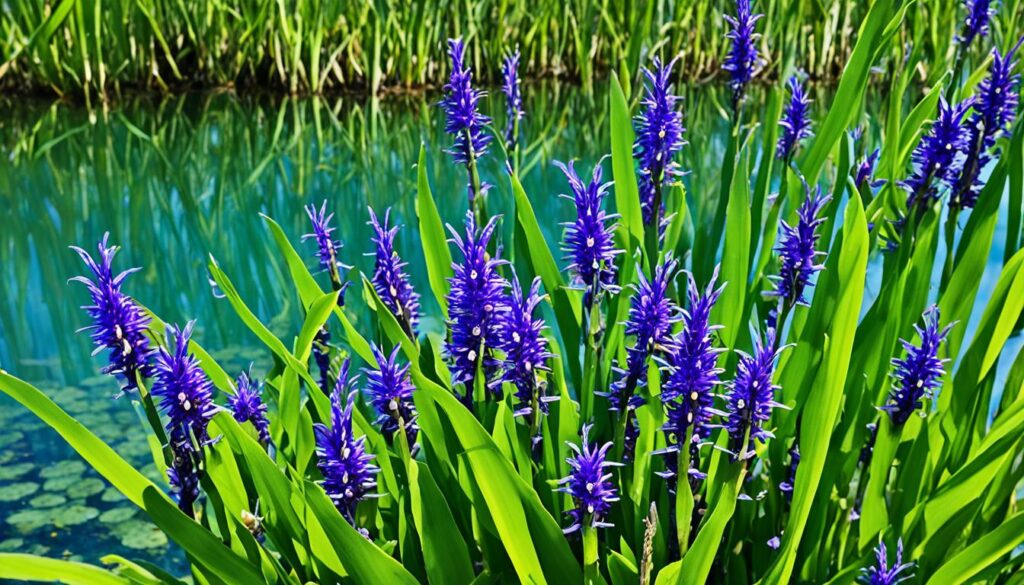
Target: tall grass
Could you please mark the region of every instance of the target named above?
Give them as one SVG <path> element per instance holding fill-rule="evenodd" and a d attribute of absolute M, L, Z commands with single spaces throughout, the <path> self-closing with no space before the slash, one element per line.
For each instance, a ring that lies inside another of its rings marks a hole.
<path fill-rule="evenodd" d="M 0 17 L 0 84 L 6 88 L 91 98 L 117 96 L 132 90 L 169 91 L 191 86 L 256 87 L 291 93 L 317 93 L 356 88 L 376 93 L 384 88 L 405 88 L 433 84 L 445 70 L 444 39 L 462 35 L 473 49 L 469 59 L 480 79 L 495 80 L 501 56 L 521 47 L 525 75 L 553 75 L 578 79 L 589 88 L 602 73 L 624 61 L 634 72 L 643 51 L 681 55 L 684 79 L 699 80 L 715 76 L 724 50 L 723 2 L 708 0 L 539 0 L 525 3 L 502 0 L 355 0 L 339 2 L 308 0 L 246 0 L 182 2 L 178 0 L 8 0 Z M 760 0 L 757 9 L 764 13 L 762 48 L 782 69 L 798 65 L 816 78 L 835 78 L 846 62 L 870 3 L 859 0 Z M 943 71 L 952 52 L 951 41 L 961 18 L 959 0 L 932 0 L 915 5 L 900 40 L 913 46 L 932 70 Z M 1020 26 L 1020 0 L 1008 0 L 994 28 L 1011 32 Z"/>

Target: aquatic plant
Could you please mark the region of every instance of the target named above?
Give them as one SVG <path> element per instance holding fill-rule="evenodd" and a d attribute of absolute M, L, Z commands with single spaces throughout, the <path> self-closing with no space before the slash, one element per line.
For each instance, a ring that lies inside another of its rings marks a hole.
<path fill-rule="evenodd" d="M 634 156 L 639 162 L 639 184 L 641 204 L 645 226 L 661 226 L 663 210 L 663 190 L 666 183 L 681 175 L 678 163 L 673 159 L 686 143 L 684 139 L 683 115 L 675 105 L 679 98 L 670 92 L 672 71 L 677 59 L 663 65 L 658 57 L 653 57 L 651 69 L 643 68 L 645 80 L 641 109 L 635 120 L 637 138 L 634 143 Z"/>
<path fill-rule="evenodd" d="M 1021 366 L 1008 349 L 1024 313 L 1024 261 L 1016 186 L 1021 157 L 992 157 L 972 212 L 951 226 L 960 243 L 942 257 L 937 244 L 947 169 L 963 159 L 944 148 L 984 102 L 985 85 L 953 107 L 934 90 L 918 98 L 895 62 L 886 124 L 856 106 L 880 85 L 869 72 L 922 28 L 902 26 L 909 10 L 930 10 L 898 1 L 870 3 L 842 79 L 811 136 L 800 137 L 799 161 L 777 162 L 785 98 L 777 89 L 765 108 L 740 94 L 724 157 L 708 142 L 712 167 L 685 177 L 668 194 L 669 219 L 652 240 L 645 231 L 632 133 L 636 106 L 628 62 L 608 82 L 606 122 L 613 188 L 602 182 L 601 163 L 586 182 L 567 164 L 572 202 L 559 261 L 551 245 L 556 219 L 533 206 L 552 194 L 527 193 L 529 169 L 543 169 L 545 149 L 537 146 L 523 166 L 492 178 L 504 224 L 480 205 L 448 239 L 433 191 L 426 144 L 416 167 L 416 241 L 407 260 L 427 273 L 419 327 L 402 327 L 405 309 L 387 302 L 398 273 L 387 213 L 376 241 L 357 244 L 382 265 L 342 275 L 327 208 L 309 208 L 319 264 L 311 271 L 293 245 L 302 212 L 282 224 L 264 216 L 271 257 L 244 266 L 279 265 L 272 278 L 289 281 L 260 292 L 281 296 L 268 326 L 213 258 L 206 265 L 224 311 L 234 312 L 272 356 L 258 358 L 266 411 L 254 405 L 253 386 L 231 380 L 208 329 L 174 327 L 136 303 L 157 356 L 132 399 L 116 404 L 143 427 L 153 478 L 133 467 L 89 429 L 89 394 L 72 395 L 66 412 L 44 392 L 1 370 L 0 389 L 52 428 L 140 514 L 124 522 L 133 531 L 152 520 L 160 533 L 114 532 L 128 546 L 148 546 L 161 533 L 183 550 L 193 581 L 205 583 L 470 583 L 479 581 L 557 583 L 853 582 L 856 578 L 895 581 L 913 572 L 922 579 L 1008 582 L 1021 570 L 1018 447 L 1024 428 Z M 0 580 L 81 573 L 83 582 L 177 582 L 126 558 L 110 569 L 0 552 Z M 66 490 L 108 500 L 76 465 L 62 463 L 41 486 L 19 475 L 2 497 L 13 502 Z M 107 526 L 89 507 L 73 503 L 58 521 L 58 502 L 44 514 L 11 514 L 16 526 Z M 898 253 L 882 256 L 887 217 L 910 215 Z M 915 50 L 906 69 L 942 79 L 949 62 Z M 253 412 L 267 418 L 275 443 L 270 450 L 250 427 Z M 1010 125 L 995 140 L 1008 152 L 1021 153 L 1023 138 Z M 391 24 L 382 21 L 378 59 L 416 59 L 387 52 Z M 915 158 L 909 211 L 896 186 Z M 459 78 L 487 55 L 460 50 Z M 22 449 L 30 434 L 5 430 L 3 448 Z M 847 133 L 859 125 L 873 130 L 882 151 Z M 894 562 L 873 546 L 905 542 Z M 168 288 L 158 267 L 151 267 L 153 291 Z M 997 283 L 981 288 L 991 256 Z M 347 280 L 360 291 L 337 304 Z M 329 286 L 312 272 L 337 270 Z M 530 109 L 539 131 L 549 113 Z M 697 111 L 728 109 L 687 101 Z"/>
<path fill-rule="evenodd" d="M 446 132 L 454 136 L 454 145 L 447 151 L 456 163 L 465 165 L 469 177 L 468 190 L 470 205 L 480 219 L 482 198 L 489 186 L 481 181 L 477 167 L 477 160 L 485 155 L 493 136 L 483 130 L 491 121 L 490 117 L 479 112 L 479 103 L 486 93 L 472 86 L 472 71 L 465 60 L 465 45 L 461 39 L 448 39 L 448 53 L 451 60 L 451 72 L 448 83 L 444 88 L 445 98 L 439 103 L 446 115 Z"/>
<path fill-rule="evenodd" d="M 97 352 L 107 349 L 109 357 L 109 365 L 103 369 L 104 373 L 117 376 L 122 382 L 122 392 L 135 392 L 142 378 L 147 378 L 153 375 L 152 357 L 154 353 L 145 332 L 150 321 L 133 299 L 122 291 L 122 286 L 126 278 L 139 269 L 129 269 L 115 275 L 112 266 L 118 247 L 107 245 L 109 234 L 105 234 L 98 246 L 100 261 L 96 262 L 84 249 L 75 246 L 71 247 L 82 259 L 93 274 L 93 279 L 83 276 L 72 277 L 72 280 L 86 284 L 93 304 L 83 307 L 94 323 L 79 330 L 90 331 Z"/>
<path fill-rule="evenodd" d="M 404 269 L 407 264 L 398 255 L 394 248 L 394 241 L 400 226 L 389 226 L 391 208 L 385 211 L 383 223 L 380 222 L 371 207 L 369 211 L 371 219 L 370 223 L 374 230 L 373 241 L 376 247 L 375 254 L 375 266 L 371 281 L 376 292 L 410 337 L 416 338 L 420 309 L 419 304 L 419 294 L 415 292 Z"/>

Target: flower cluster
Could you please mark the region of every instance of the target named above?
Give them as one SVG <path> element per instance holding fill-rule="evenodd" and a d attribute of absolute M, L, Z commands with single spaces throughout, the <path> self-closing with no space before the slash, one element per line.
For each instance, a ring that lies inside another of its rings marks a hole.
<path fill-rule="evenodd" d="M 928 133 L 922 137 L 912 154 L 914 169 L 910 176 L 900 184 L 908 194 L 907 206 L 908 210 L 929 205 L 939 197 L 939 188 L 935 181 L 936 179 L 951 188 L 958 179 L 963 157 L 962 152 L 968 139 L 968 134 L 962 123 L 965 115 L 971 104 L 968 100 L 952 107 L 940 95 L 938 115 Z"/>
<path fill-rule="evenodd" d="M 348 377 L 349 362 L 345 361 L 338 382 L 331 396 L 331 426 L 319 423 L 314 425 L 318 466 L 323 476 L 323 488 L 341 514 L 350 524 L 355 525 L 355 513 L 358 502 L 371 495 L 376 489 L 376 475 L 379 469 L 372 464 L 373 456 L 365 451 L 365 437 L 355 438 L 352 428 L 352 415 L 356 391 L 350 391 L 351 383 Z"/>
<path fill-rule="evenodd" d="M 855 183 L 858 189 L 866 182 L 870 187 L 874 188 L 881 185 L 878 181 L 873 180 L 874 173 L 880 154 L 880 148 L 878 146 L 857 165 L 854 177 Z"/>
<path fill-rule="evenodd" d="M 378 413 L 377 423 L 386 437 L 391 437 L 399 429 L 404 428 L 409 446 L 414 446 L 418 430 L 415 420 L 416 412 L 412 397 L 414 388 L 409 378 L 410 364 L 401 365 L 398 361 L 398 354 L 401 349 L 401 345 L 396 345 L 387 357 L 378 346 L 373 345 L 372 352 L 377 363 L 377 369 L 363 369 L 367 377 L 366 390 L 372 405 Z"/>
<path fill-rule="evenodd" d="M 736 376 L 731 384 L 727 399 L 727 413 L 725 427 L 730 435 L 736 455 L 739 459 L 746 459 L 754 456 L 753 445 L 755 439 L 763 443 L 774 436 L 765 426 L 769 420 L 774 408 L 785 406 L 775 401 L 775 393 L 779 388 L 773 381 L 775 362 L 782 348 L 776 349 L 776 333 L 774 329 L 768 328 L 763 340 L 759 336 L 755 336 L 753 354 L 736 350 L 740 355 Z"/>
<path fill-rule="evenodd" d="M 523 103 L 518 72 L 521 57 L 518 47 L 515 52 L 505 57 L 502 63 L 502 91 L 506 98 L 506 125 L 504 134 L 507 149 L 509 154 L 514 152 L 518 143 L 519 123 L 524 117 Z"/>
<path fill-rule="evenodd" d="M 646 386 L 648 358 L 657 353 L 663 353 L 672 343 L 672 325 L 680 319 L 679 310 L 668 294 L 668 288 L 674 277 L 677 263 L 674 259 L 669 259 L 656 267 L 653 278 L 649 279 L 640 270 L 639 281 L 635 288 L 625 326 L 625 334 L 634 338 L 634 344 L 627 349 L 626 369 L 614 368 L 619 377 L 611 386 L 610 390 L 606 395 L 613 411 L 625 411 L 643 405 L 643 398 L 635 392 L 636 388 Z"/>
<path fill-rule="evenodd" d="M 195 322 L 190 320 L 183 329 L 171 325 L 167 331 L 167 347 L 159 348 L 155 364 L 155 379 L 151 392 L 158 401 L 160 409 L 169 419 L 167 427 L 172 446 L 181 446 L 187 450 L 197 451 L 210 442 L 207 429 L 210 420 L 219 410 L 212 398 L 212 384 L 201 367 L 198 359 L 188 349 Z"/>
<path fill-rule="evenodd" d="M 476 160 L 484 155 L 492 138 L 484 129 L 491 119 L 479 112 L 479 103 L 486 92 L 472 88 L 472 71 L 465 61 L 465 46 L 461 39 L 448 39 L 448 52 L 453 65 L 448 84 L 444 85 L 445 96 L 440 104 L 446 114 L 446 132 L 454 136 L 454 145 L 447 151 L 457 163 L 472 166 Z M 471 183 L 469 191 L 471 200 L 478 195 Z"/>
<path fill-rule="evenodd" d="M 259 379 L 252 377 L 250 373 L 242 372 L 236 382 L 236 393 L 228 398 L 229 406 L 235 419 L 241 423 L 250 422 L 256 430 L 260 440 L 264 445 L 269 445 L 271 441 L 267 416 L 267 407 L 264 403 L 261 396 L 263 388 L 263 384 Z"/>
<path fill-rule="evenodd" d="M 325 200 L 318 211 L 314 205 L 310 205 L 305 208 L 307 214 L 312 224 L 313 232 L 302 236 L 303 241 L 312 237 L 317 245 L 319 263 L 322 269 L 328 272 L 333 290 L 339 291 L 338 306 L 344 306 L 345 292 L 350 283 L 342 281 L 340 270 L 349 270 L 351 267 L 342 263 L 339 259 L 338 253 L 342 247 L 341 242 L 334 239 L 331 235 L 335 228 L 330 225 L 334 215 L 333 213 L 327 214 L 327 201 Z"/>
<path fill-rule="evenodd" d="M 665 183 L 681 174 L 678 164 L 672 159 L 686 143 L 684 139 L 683 115 L 675 105 L 681 99 L 670 92 L 672 70 L 676 59 L 664 66 L 658 57 L 652 59 L 652 69 L 643 68 L 645 93 L 641 103 L 641 110 L 635 119 L 636 137 L 632 151 L 639 164 L 639 191 L 645 225 L 660 225 L 663 210 L 660 195 Z"/>
<path fill-rule="evenodd" d="M 931 306 L 923 315 L 924 327 L 915 324 L 914 328 L 921 340 L 921 346 L 916 346 L 905 340 L 900 339 L 906 354 L 905 358 L 893 358 L 892 363 L 894 370 L 892 374 L 895 380 L 889 396 L 888 403 L 881 409 L 888 412 L 894 425 L 902 425 L 908 420 L 912 413 L 922 406 L 922 397 L 932 397 L 933 391 L 941 386 L 941 378 L 944 374 L 944 364 L 949 360 L 938 357 L 939 348 L 953 325 L 948 325 L 944 328 L 939 327 L 940 314 L 937 306 Z"/>
<path fill-rule="evenodd" d="M 1023 38 L 1003 57 L 996 48 L 992 53 L 993 59 L 988 75 L 979 85 L 973 107 L 974 111 L 967 125 L 967 136 L 964 147 L 964 159 L 961 172 L 949 200 L 949 206 L 954 209 L 973 209 L 984 183 L 981 179 L 981 172 L 994 156 L 993 149 L 997 138 L 1008 130 L 1015 117 L 1019 96 L 1016 88 L 1020 76 L 1014 74 L 1014 55 Z"/>
<path fill-rule="evenodd" d="M 992 0 L 964 0 L 964 5 L 966 9 L 967 13 L 962 31 L 957 40 L 963 45 L 964 49 L 968 48 L 976 37 L 988 35 L 991 18 L 995 13 L 995 9 Z"/>
<path fill-rule="evenodd" d="M 903 547 L 902 538 L 897 541 L 897 550 L 894 564 L 890 567 L 888 563 L 887 549 L 884 542 L 879 542 L 876 552 L 877 565 L 862 569 L 862 573 L 858 578 L 859 582 L 865 585 L 895 585 L 913 578 L 913 574 L 904 574 L 915 566 L 913 562 L 903 563 Z"/>
<path fill-rule="evenodd" d="M 667 420 L 662 430 L 666 433 L 668 447 L 662 451 L 667 455 L 665 477 L 674 483 L 677 472 L 677 455 L 682 446 L 688 444 L 692 454 L 696 454 L 700 443 L 709 437 L 711 417 L 716 413 L 713 407 L 716 387 L 720 384 L 719 376 L 724 370 L 717 366 L 718 356 L 723 350 L 714 346 L 713 337 L 720 326 L 710 324 L 710 314 L 724 287 L 717 287 L 717 269 L 703 293 L 689 274 L 687 293 L 689 308 L 683 312 L 683 328 L 675 337 L 665 357 L 660 360 L 664 373 L 662 377 L 661 398 L 666 408 Z M 690 475 L 701 476 L 695 465 L 689 471 Z"/>
<path fill-rule="evenodd" d="M 585 526 L 597 528 L 613 526 L 603 521 L 613 503 L 619 500 L 616 489 L 606 468 L 621 465 L 606 459 L 606 455 L 613 443 L 609 442 L 599 447 L 589 442 L 589 435 L 592 425 L 585 424 L 582 429 L 582 446 L 567 442 L 574 455 L 566 459 L 571 468 L 570 475 L 560 480 L 558 490 L 572 496 L 575 507 L 567 512 L 573 523 L 563 531 L 567 534 L 580 530 Z"/>
<path fill-rule="evenodd" d="M 803 88 L 796 76 L 792 76 L 787 83 L 790 90 L 791 98 L 779 122 L 783 130 L 777 145 L 776 154 L 777 158 L 787 161 L 791 160 L 800 141 L 813 135 L 809 111 L 810 101 L 806 96 Z"/>
<path fill-rule="evenodd" d="M 615 257 L 622 252 L 614 247 L 615 215 L 609 215 L 601 208 L 610 183 L 601 183 L 602 172 L 600 163 L 594 166 L 591 182 L 585 184 L 577 175 L 572 160 L 567 166 L 555 161 L 566 176 L 572 191 L 572 196 L 562 195 L 573 200 L 576 210 L 576 220 L 564 224 L 566 228 L 563 240 L 562 247 L 575 283 L 585 287 L 584 305 L 590 307 L 600 290 L 607 290 L 613 293 L 617 292 Z"/>
<path fill-rule="evenodd" d="M 159 348 L 155 364 L 155 379 L 151 392 L 153 397 L 158 400 L 159 408 L 168 418 L 167 428 L 169 437 L 169 444 L 173 458 L 168 474 L 171 486 L 181 510 L 191 516 L 193 512 L 193 506 L 199 495 L 199 484 L 202 474 L 202 447 L 211 442 L 207 430 L 210 419 L 220 410 L 212 401 L 212 385 L 201 368 L 196 357 L 187 351 L 195 321 L 191 321 L 182 329 L 172 325 L 167 329 L 167 348 L 173 347 L 173 354 L 163 347 Z"/>
<path fill-rule="evenodd" d="M 416 337 L 419 317 L 419 295 L 415 291 L 404 269 L 407 263 L 402 260 L 394 249 L 394 241 L 400 226 L 389 226 L 390 208 L 385 211 L 383 225 L 379 220 L 371 207 L 370 212 L 370 223 L 374 231 L 373 241 L 375 245 L 375 266 L 371 281 L 375 291 L 395 317 L 406 333 L 412 338 Z"/>
<path fill-rule="evenodd" d="M 129 269 L 115 275 L 111 265 L 119 247 L 107 245 L 109 234 L 105 234 L 98 245 L 100 262 L 96 262 L 86 251 L 78 247 L 71 247 L 81 258 L 93 274 L 94 280 L 82 275 L 70 279 L 83 283 L 87 288 L 93 304 L 83 307 L 93 322 L 79 331 L 89 331 L 97 352 L 107 349 L 109 353 L 109 365 L 103 369 L 103 373 L 117 376 L 122 382 L 122 392 L 137 391 L 139 379 L 152 376 L 153 370 L 151 363 L 153 352 L 146 334 L 150 319 L 132 298 L 122 292 L 123 281 L 139 268 Z"/>
<path fill-rule="evenodd" d="M 543 335 L 545 324 L 542 318 L 535 317 L 536 310 L 544 298 L 539 292 L 541 281 L 539 276 L 534 279 L 529 290 L 525 295 L 517 279 L 512 277 L 512 294 L 501 326 L 501 348 L 505 354 L 504 373 L 500 382 L 512 383 L 516 389 L 515 396 L 518 403 L 514 416 L 527 416 L 539 421 L 538 416 L 533 416 L 535 407 L 542 415 L 547 413 L 549 399 L 544 396 L 543 388 L 537 378 L 538 372 L 548 371 L 547 361 L 551 357 L 546 339 Z"/>
<path fill-rule="evenodd" d="M 468 211 L 465 222 L 465 236 L 460 236 L 449 224 L 452 240 L 461 252 L 463 260 L 452 264 L 454 275 L 449 279 L 450 289 L 448 297 L 451 335 L 445 352 L 452 363 L 452 383 L 465 385 L 464 400 L 469 401 L 478 366 L 482 366 L 486 377 L 491 380 L 501 363 L 493 355 L 493 351 L 501 346 L 500 326 L 507 304 L 505 292 L 508 284 L 498 271 L 499 266 L 508 263 L 498 258 L 492 258 L 487 249 L 496 227 L 497 217 L 493 217 L 483 228 L 479 229 L 472 213 Z"/>
<path fill-rule="evenodd" d="M 723 64 L 723 69 L 730 73 L 730 86 L 733 92 L 733 106 L 736 111 L 743 98 L 748 84 L 759 72 L 762 66 L 763 62 L 757 51 L 756 43 L 760 36 L 756 31 L 756 23 L 764 14 L 752 14 L 751 0 L 736 0 L 736 16 L 722 15 L 732 29 L 725 36 L 731 40 L 730 51 Z"/>
<path fill-rule="evenodd" d="M 817 261 L 827 253 L 815 249 L 820 235 L 816 230 L 826 219 L 818 216 L 832 197 L 823 196 L 819 186 L 813 192 L 805 186 L 807 196 L 797 212 L 798 220 L 796 226 L 791 226 L 786 222 L 782 221 L 780 241 L 775 250 L 779 253 L 780 266 L 779 275 L 771 277 L 776 287 L 766 295 L 779 297 L 788 308 L 797 304 L 808 305 L 803 294 L 813 275 L 825 267 Z"/>

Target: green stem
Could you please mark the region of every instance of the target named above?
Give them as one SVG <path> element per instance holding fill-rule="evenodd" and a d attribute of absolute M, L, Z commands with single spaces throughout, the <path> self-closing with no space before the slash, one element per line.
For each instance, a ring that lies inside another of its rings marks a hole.
<path fill-rule="evenodd" d="M 598 547 L 597 528 L 593 527 L 589 522 L 584 522 L 582 529 L 584 567 L 584 583 L 589 585 L 601 583 L 599 568 Z"/>

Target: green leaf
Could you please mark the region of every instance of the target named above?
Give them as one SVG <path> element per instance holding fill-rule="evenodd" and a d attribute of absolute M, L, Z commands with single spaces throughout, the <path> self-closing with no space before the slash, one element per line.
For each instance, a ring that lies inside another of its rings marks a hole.
<path fill-rule="evenodd" d="M 1008 554 L 1021 543 L 1021 536 L 1024 532 L 1024 513 L 1016 513 L 994 530 L 986 534 L 942 565 L 927 582 L 927 585 L 956 585 L 969 582 L 1000 559 Z"/>
<path fill-rule="evenodd" d="M 258 583 L 262 578 L 252 566 L 237 557 L 210 532 L 182 513 L 160 489 L 118 455 L 113 449 L 103 442 L 34 387 L 0 369 L 0 390 L 20 403 L 53 429 L 102 476 L 131 502 L 145 511 L 168 536 L 177 543 L 203 568 L 229 583 Z"/>
<path fill-rule="evenodd" d="M 441 308 L 443 316 L 447 319 L 447 297 L 449 290 L 448 278 L 452 275 L 452 260 L 443 223 L 439 215 L 429 184 L 427 173 L 425 145 L 421 143 L 417 167 L 417 187 L 416 210 L 419 221 L 419 230 L 431 289 Z"/>
<path fill-rule="evenodd" d="M 616 209 L 620 216 L 619 229 L 620 240 L 626 252 L 623 256 L 628 260 L 643 241 L 643 221 L 639 198 L 639 193 L 632 152 L 635 137 L 628 103 L 617 75 L 613 71 L 609 96 L 611 134 L 611 152 L 616 205 Z"/>
<path fill-rule="evenodd" d="M 132 581 L 95 566 L 82 563 L 23 554 L 7 553 L 0 553 L 0 579 L 27 581 L 35 581 L 58 582 L 70 585 L 131 585 Z"/>
<path fill-rule="evenodd" d="M 749 256 L 750 220 L 749 185 L 747 166 L 744 162 L 733 176 L 727 210 L 727 226 L 720 280 L 725 286 L 720 299 L 712 309 L 712 322 L 723 324 L 720 334 L 722 346 L 731 351 L 735 347 L 740 335 L 740 328 L 745 321 L 744 309 L 747 298 Z"/>
<path fill-rule="evenodd" d="M 413 520 L 421 541 L 428 579 L 433 585 L 469 583 L 474 579 L 472 564 L 465 541 L 460 533 L 444 496 L 435 482 L 428 468 L 410 459 L 408 468 L 409 490 Z"/>
<path fill-rule="evenodd" d="M 832 262 L 819 281 L 819 291 L 827 290 L 822 281 L 826 278 L 837 283 L 827 291 L 836 294 L 830 331 L 827 336 L 828 345 L 814 386 L 816 390 L 809 394 L 800 426 L 800 459 L 792 499 L 789 520 L 783 533 L 781 549 L 772 570 L 763 578 L 766 583 L 785 583 L 790 581 L 799 546 L 811 507 L 817 493 L 828 453 L 833 429 L 841 407 L 864 289 L 869 248 L 867 225 L 860 197 L 854 195 L 847 206 L 841 240 L 832 254 L 838 256 L 838 262 Z M 816 294 L 814 300 L 820 305 L 823 300 Z M 832 489 L 829 484 L 821 489 Z"/>

